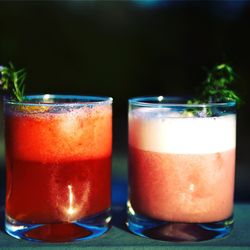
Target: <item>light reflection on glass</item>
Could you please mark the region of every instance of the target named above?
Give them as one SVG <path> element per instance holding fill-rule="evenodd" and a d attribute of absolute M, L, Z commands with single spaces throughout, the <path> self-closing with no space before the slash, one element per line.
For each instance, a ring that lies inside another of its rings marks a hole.
<path fill-rule="evenodd" d="M 73 205 L 74 200 L 74 196 L 72 190 L 72 185 L 68 185 L 69 194 L 68 198 L 69 196 L 69 208 L 68 206 L 67 212 L 69 215 L 73 215 L 76 211 L 77 210 L 73 207 L 74 203 Z"/>

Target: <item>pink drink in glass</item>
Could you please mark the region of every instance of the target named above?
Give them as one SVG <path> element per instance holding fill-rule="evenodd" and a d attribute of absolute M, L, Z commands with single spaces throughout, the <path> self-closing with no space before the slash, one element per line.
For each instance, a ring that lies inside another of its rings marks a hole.
<path fill-rule="evenodd" d="M 172 112 L 163 109 L 140 107 L 129 111 L 129 175 L 130 185 L 129 208 L 130 212 L 155 220 L 179 223 L 210 223 L 223 221 L 231 217 L 233 212 L 234 182 L 235 169 L 236 123 L 236 118 L 235 114 L 226 114 L 221 116 L 207 117 L 190 117 L 182 113 Z"/>

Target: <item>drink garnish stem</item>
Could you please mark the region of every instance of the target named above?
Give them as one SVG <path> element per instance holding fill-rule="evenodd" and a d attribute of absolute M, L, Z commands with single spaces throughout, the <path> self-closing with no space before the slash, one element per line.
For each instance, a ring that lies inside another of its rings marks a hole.
<path fill-rule="evenodd" d="M 24 81 L 26 77 L 26 73 L 25 69 L 16 70 L 13 64 L 9 62 L 9 66 L 0 66 L 0 91 L 1 91 L 3 95 L 5 95 L 11 99 L 11 100 L 18 101 L 20 102 L 24 100 L 24 92 L 25 86 Z"/>

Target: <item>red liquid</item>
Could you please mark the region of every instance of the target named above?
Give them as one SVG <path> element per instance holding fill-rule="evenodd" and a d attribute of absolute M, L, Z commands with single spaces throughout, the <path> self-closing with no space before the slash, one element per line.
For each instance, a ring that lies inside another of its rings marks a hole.
<path fill-rule="evenodd" d="M 171 154 L 159 153 L 141 150 L 130 146 L 130 201 L 133 209 L 138 213 L 155 219 L 178 222 L 185 222 L 189 223 L 196 222 L 214 222 L 226 219 L 232 215 L 233 205 L 234 181 L 235 149 L 224 152 L 197 155 L 189 154 Z"/>
<path fill-rule="evenodd" d="M 8 171 L 8 177 L 7 196 L 6 209 L 8 216 L 18 221 L 29 223 L 53 223 L 75 221 L 102 211 L 110 207 L 110 194 L 111 158 L 101 159 L 70 162 L 45 164 L 34 162 L 11 160 L 7 160 L 9 166 Z"/>
<path fill-rule="evenodd" d="M 110 207 L 111 199 L 111 165 L 112 129 L 111 108 L 98 107 L 96 110 L 93 108 L 57 114 L 39 113 L 36 114 L 12 113 L 6 115 L 6 154 L 7 178 L 6 214 L 13 219 L 25 223 L 66 223 L 84 218 L 106 210 Z"/>

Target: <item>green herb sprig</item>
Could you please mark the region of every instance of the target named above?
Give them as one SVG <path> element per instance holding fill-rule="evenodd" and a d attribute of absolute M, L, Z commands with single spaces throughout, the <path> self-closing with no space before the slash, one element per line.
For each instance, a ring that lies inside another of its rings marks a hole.
<path fill-rule="evenodd" d="M 12 63 L 9 63 L 9 67 L 4 66 L 0 66 L 0 89 L 3 94 L 9 96 L 10 99 L 21 102 L 24 98 L 24 90 L 25 88 L 24 81 L 26 77 L 26 73 L 25 69 L 16 70 Z"/>
<path fill-rule="evenodd" d="M 190 100 L 188 100 L 187 104 L 205 104 L 223 102 L 235 101 L 238 106 L 241 101 L 240 97 L 236 93 L 233 89 L 230 88 L 235 79 L 236 75 L 234 72 L 232 67 L 227 64 L 221 64 L 214 67 L 208 74 L 206 79 L 203 83 L 203 89 L 198 97 Z M 203 107 L 199 108 L 193 107 L 195 108 L 190 108 L 184 112 L 184 116 L 209 116 L 213 113 L 210 107 Z"/>
<path fill-rule="evenodd" d="M 230 86 L 234 82 L 236 74 L 234 72 L 232 67 L 227 64 L 221 64 L 216 66 L 208 73 L 208 74 L 206 79 L 203 84 L 203 89 L 200 95 L 196 98 L 188 101 L 188 104 L 203 104 L 221 102 L 235 101 L 236 103 L 240 103 L 240 98 L 236 93 L 235 91 L 230 88 Z"/>

